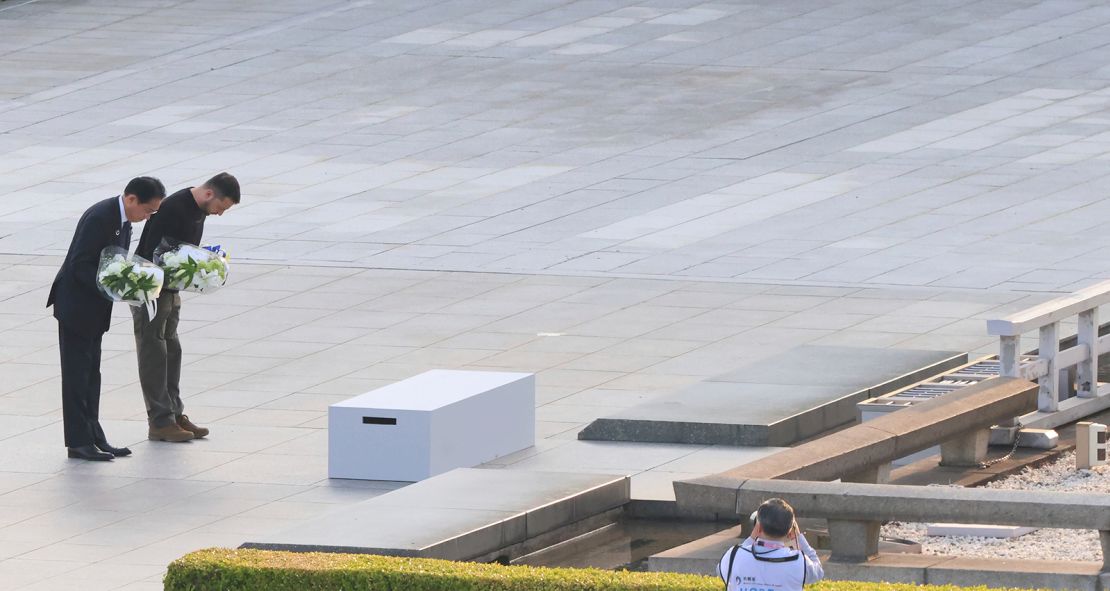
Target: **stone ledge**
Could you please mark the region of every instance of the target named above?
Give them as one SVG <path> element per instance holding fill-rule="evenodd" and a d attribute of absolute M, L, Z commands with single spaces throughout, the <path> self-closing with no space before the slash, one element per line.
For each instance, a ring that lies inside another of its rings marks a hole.
<path fill-rule="evenodd" d="M 324 515 L 292 528 L 246 543 L 241 547 L 276 550 L 364 553 L 466 560 L 512 548 L 527 548 L 525 542 L 544 536 L 552 543 L 558 541 L 555 532 L 577 535 L 573 525 L 622 508 L 630 500 L 630 478 L 621 475 L 537 472 L 490 469 L 458 469 Z"/>
<path fill-rule="evenodd" d="M 1106 591 L 1110 582 L 1110 573 L 1100 573 L 1100 564 L 1096 562 L 1079 562 L 982 559 L 933 555 L 884 553 L 864 563 L 829 562 L 827 552 L 819 551 L 827 579 L 918 584 L 1052 589 L 1090 591 Z M 650 557 L 649 570 L 657 572 L 677 572 L 715 576 L 717 564 L 726 549 L 738 541 L 735 530 L 727 530 Z"/>
<path fill-rule="evenodd" d="M 892 485 L 753 479 L 743 483 L 737 492 L 737 512 L 741 514 L 754 509 L 767 497 L 789 498 L 799 517 L 835 519 L 850 521 L 893 521 L 967 523 L 1082 529 L 1110 530 L 1110 495 L 1090 493 Z"/>
<path fill-rule="evenodd" d="M 805 345 L 729 373 L 710 378 L 681 391 L 594 421 L 579 433 L 579 439 L 594 440 L 716 445 L 785 446 L 855 421 L 858 402 L 894 391 L 966 363 L 967 353 Z M 763 404 L 768 398 L 777 401 L 773 408 Z"/>
<path fill-rule="evenodd" d="M 1014 378 L 995 378 L 963 389 L 949 395 L 887 415 L 718 474 L 675 483 L 676 499 L 683 510 L 725 514 L 729 512 L 728 497 L 751 478 L 826 481 L 857 473 L 932 446 L 936 443 L 975 429 L 985 429 L 1002 418 L 1009 418 L 1036 407 L 1036 384 Z"/>

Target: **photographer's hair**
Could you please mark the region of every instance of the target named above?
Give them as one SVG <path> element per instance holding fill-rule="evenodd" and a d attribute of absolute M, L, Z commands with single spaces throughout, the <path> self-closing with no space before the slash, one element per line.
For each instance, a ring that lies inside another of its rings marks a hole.
<path fill-rule="evenodd" d="M 236 204 L 240 204 L 240 185 L 236 178 L 232 175 L 226 172 L 221 172 L 205 182 L 205 186 L 213 191 L 218 198 L 228 199 Z"/>
<path fill-rule="evenodd" d="M 140 203 L 147 203 L 156 199 L 161 199 L 165 197 L 165 189 L 163 183 L 154 177 L 143 176 L 134 178 L 127 184 L 124 190 L 124 195 L 135 195 Z"/>
<path fill-rule="evenodd" d="M 758 522 L 761 526 L 763 531 L 769 536 L 777 538 L 785 537 L 790 531 L 793 525 L 795 517 L 793 508 L 785 501 L 779 498 L 774 498 L 766 501 L 758 508 L 757 515 Z"/>

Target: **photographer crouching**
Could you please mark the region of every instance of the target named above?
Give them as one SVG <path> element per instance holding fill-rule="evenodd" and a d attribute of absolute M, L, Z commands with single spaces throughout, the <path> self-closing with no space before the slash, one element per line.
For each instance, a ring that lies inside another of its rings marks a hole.
<path fill-rule="evenodd" d="M 755 524 L 751 536 L 742 543 L 729 549 L 722 558 L 718 566 L 718 574 L 726 584 L 726 591 L 801 591 L 804 585 L 819 581 L 824 574 L 819 558 L 798 527 L 792 507 L 782 499 L 775 498 L 765 501 L 755 513 Z"/>

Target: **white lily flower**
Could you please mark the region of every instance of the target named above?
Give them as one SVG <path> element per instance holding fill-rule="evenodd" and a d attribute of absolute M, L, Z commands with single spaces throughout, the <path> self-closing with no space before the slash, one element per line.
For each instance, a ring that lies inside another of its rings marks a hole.
<path fill-rule="evenodd" d="M 160 293 L 163 281 L 163 273 L 161 269 L 139 256 L 119 254 L 123 251 L 118 247 L 108 247 L 102 254 L 100 267 L 97 272 L 98 285 L 102 294 L 113 301 L 127 303 L 134 306 L 155 299 Z"/>
<path fill-rule="evenodd" d="M 225 257 L 211 251 L 187 244 L 182 244 L 160 255 L 159 263 L 169 276 L 167 285 L 170 289 L 200 292 L 213 291 L 220 288 L 226 282 L 227 272 L 227 261 Z"/>

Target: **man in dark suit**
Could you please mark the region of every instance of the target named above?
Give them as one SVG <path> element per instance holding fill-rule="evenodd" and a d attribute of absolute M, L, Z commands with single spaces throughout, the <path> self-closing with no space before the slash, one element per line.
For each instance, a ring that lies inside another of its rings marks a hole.
<path fill-rule="evenodd" d="M 85 212 L 78 223 L 69 250 L 52 286 L 47 302 L 59 324 L 59 343 L 61 359 L 64 432 L 68 457 L 96 461 L 107 461 L 115 457 L 130 455 L 130 449 L 109 446 L 98 419 L 101 384 L 100 361 L 103 334 L 109 329 L 113 303 L 101 294 L 97 286 L 97 275 L 102 249 L 113 245 L 128 249 L 131 241 L 131 223 L 145 220 L 156 211 L 165 195 L 164 184 L 152 177 L 138 177 L 129 182 L 122 195 L 98 202 Z"/>

